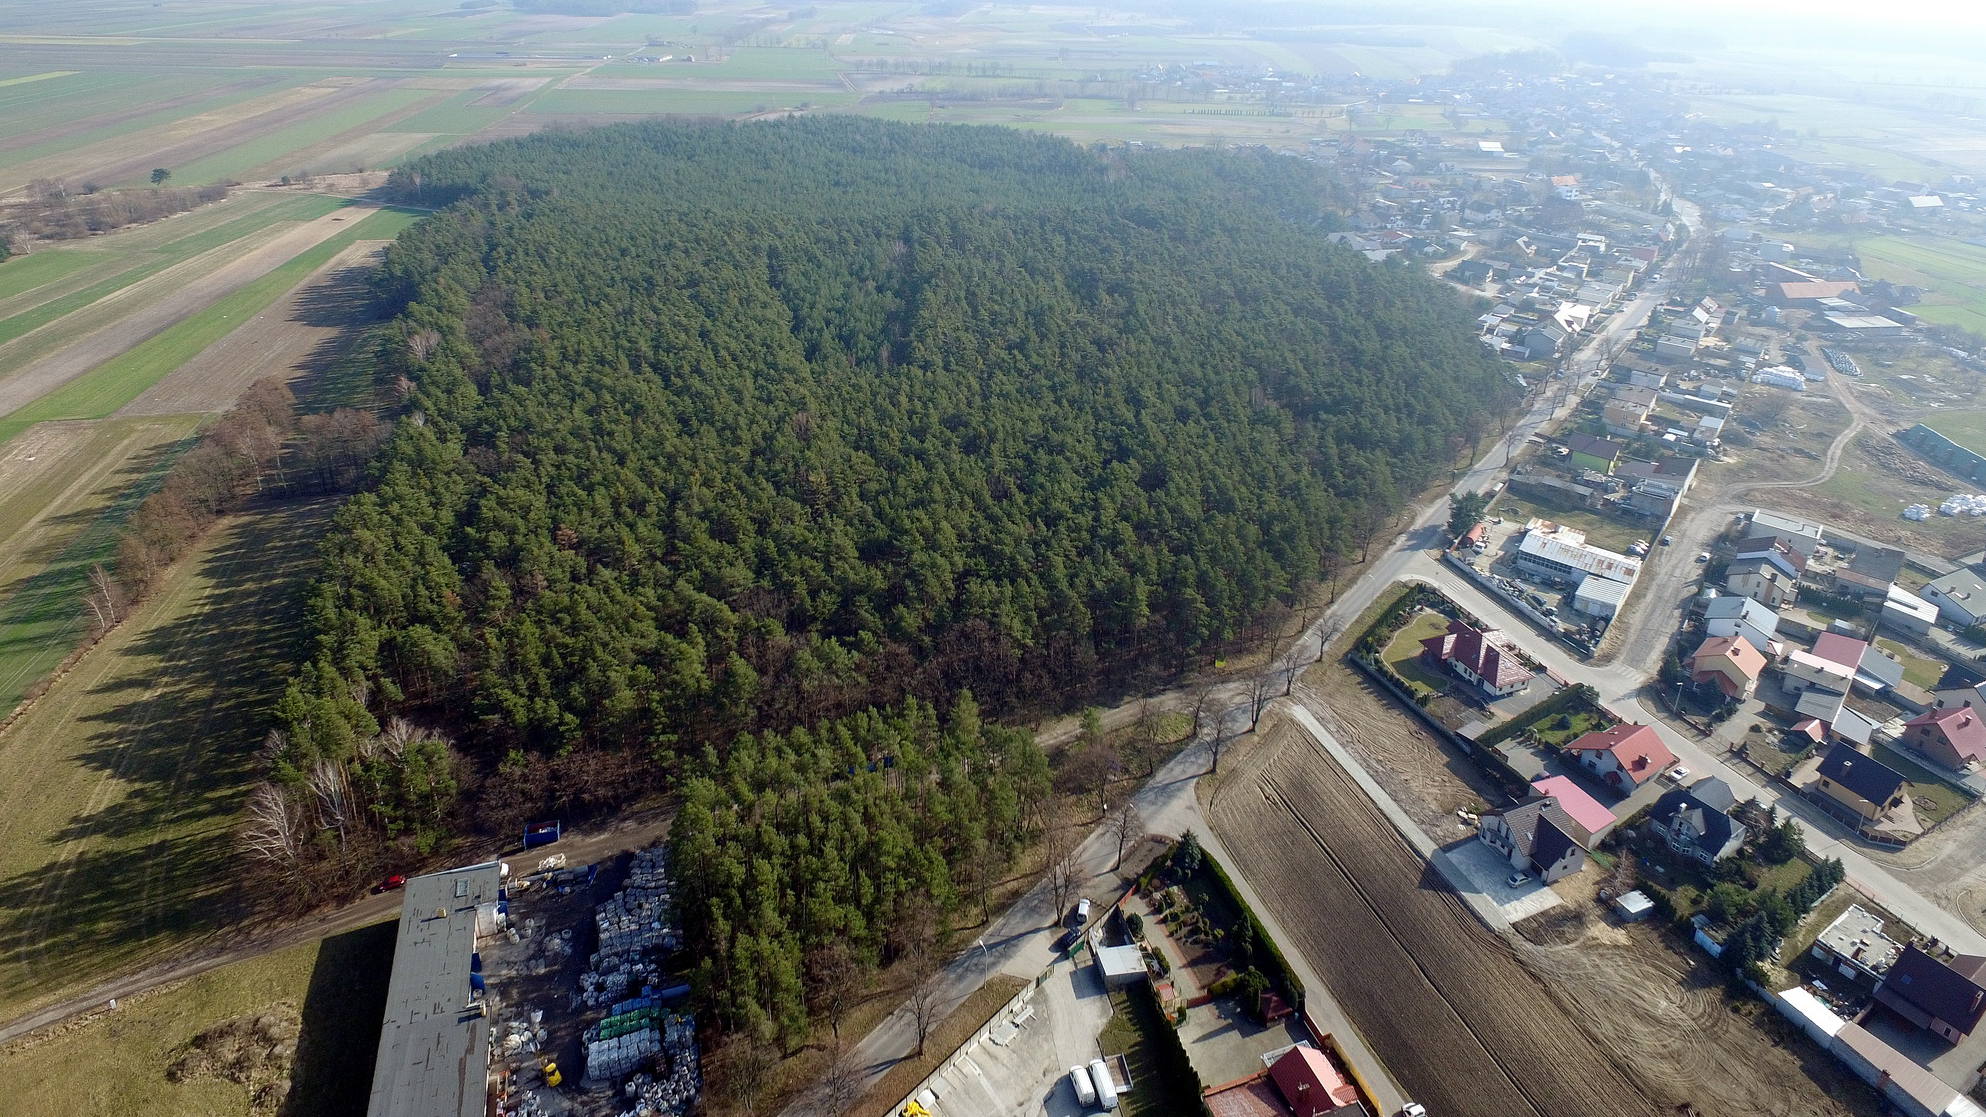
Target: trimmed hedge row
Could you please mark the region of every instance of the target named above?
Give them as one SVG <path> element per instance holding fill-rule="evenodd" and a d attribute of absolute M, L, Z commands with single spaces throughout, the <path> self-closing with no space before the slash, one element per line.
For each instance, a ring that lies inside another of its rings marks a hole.
<path fill-rule="evenodd" d="M 1204 856 L 1204 863 L 1221 886 L 1234 907 L 1249 924 L 1255 951 L 1254 965 L 1293 996 L 1292 1007 L 1300 1003 L 1305 990 L 1271 936 L 1242 896 L 1218 860 L 1209 854 Z"/>

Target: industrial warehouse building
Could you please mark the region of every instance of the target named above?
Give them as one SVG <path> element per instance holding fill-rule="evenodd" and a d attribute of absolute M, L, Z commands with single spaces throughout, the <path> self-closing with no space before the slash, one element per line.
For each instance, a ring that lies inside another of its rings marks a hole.
<path fill-rule="evenodd" d="M 385 1011 L 367 1111 L 370 1117 L 482 1117 L 487 1111 L 491 1027 L 484 1010 L 480 975 L 477 971 L 477 940 L 500 929 L 501 864 L 494 861 L 410 879 L 406 884 Z"/>

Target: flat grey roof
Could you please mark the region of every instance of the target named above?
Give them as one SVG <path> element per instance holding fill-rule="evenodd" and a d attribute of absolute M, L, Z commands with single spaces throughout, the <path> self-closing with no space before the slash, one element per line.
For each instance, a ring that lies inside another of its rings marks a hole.
<path fill-rule="evenodd" d="M 491 862 L 412 878 L 407 882 L 368 1108 L 368 1117 L 481 1117 L 485 1113 L 490 1029 L 481 1007 L 471 1007 L 471 962 L 476 948 L 479 908 L 496 903 L 501 882 L 499 862 Z"/>

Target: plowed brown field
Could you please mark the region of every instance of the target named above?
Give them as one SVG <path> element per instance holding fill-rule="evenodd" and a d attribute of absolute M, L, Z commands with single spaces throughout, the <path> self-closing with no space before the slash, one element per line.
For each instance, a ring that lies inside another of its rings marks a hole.
<path fill-rule="evenodd" d="M 1768 1020 L 1732 1013 L 1715 978 L 1644 928 L 1626 932 L 1581 915 L 1549 946 L 1501 936 L 1482 925 L 1316 741 L 1292 722 L 1276 727 L 1207 806 L 1209 822 L 1284 929 L 1287 947 L 1301 952 L 1401 1086 L 1435 1113 L 1623 1117 L 1695 1107 L 1700 1113 L 1769 1114 L 1775 1117 L 1841 1117 L 1878 1112 L 1865 1091 L 1826 1056 Z"/>

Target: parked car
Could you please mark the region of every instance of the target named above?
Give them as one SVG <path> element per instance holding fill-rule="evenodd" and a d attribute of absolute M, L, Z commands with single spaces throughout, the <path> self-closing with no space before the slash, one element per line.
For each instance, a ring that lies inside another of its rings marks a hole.
<path fill-rule="evenodd" d="M 406 883 L 406 876 L 397 873 L 386 876 L 372 889 L 375 894 L 396 890 L 404 887 Z"/>
<path fill-rule="evenodd" d="M 1672 545 L 1673 541 L 1673 536 L 1669 535 L 1664 535 L 1660 541 L 1661 545 L 1666 546 Z"/>
<path fill-rule="evenodd" d="M 1399 1112 L 1398 1117 L 1427 1117 L 1427 1110 L 1423 1104 L 1416 1102 L 1408 1102 Z"/>
<path fill-rule="evenodd" d="M 1529 883 L 1532 879 L 1530 874 L 1526 872 L 1518 872 L 1511 875 L 1506 881 L 1507 885 L 1513 888 L 1517 888 Z"/>
<path fill-rule="evenodd" d="M 1711 553 L 1707 551 L 1699 552 L 1695 560 L 1696 564 L 1707 564 L 1711 558 Z"/>
<path fill-rule="evenodd" d="M 1685 766 L 1677 765 L 1664 774 L 1663 779 L 1673 784 L 1679 785 L 1691 775 L 1690 769 Z"/>

